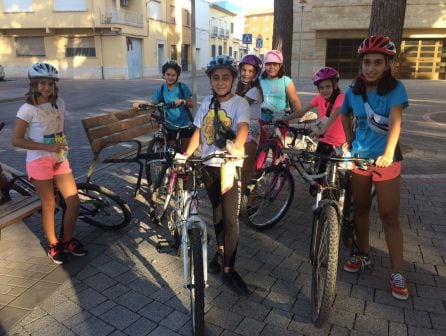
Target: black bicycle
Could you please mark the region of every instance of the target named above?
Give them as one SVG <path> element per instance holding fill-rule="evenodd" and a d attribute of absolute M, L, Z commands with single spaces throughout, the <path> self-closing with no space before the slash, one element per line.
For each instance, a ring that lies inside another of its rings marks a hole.
<path fill-rule="evenodd" d="M 317 193 L 313 207 L 313 219 L 311 241 L 309 256 L 312 267 L 311 305 L 312 309 L 312 318 L 314 325 L 321 328 L 328 318 L 335 295 L 340 243 L 341 239 L 345 247 L 351 249 L 355 247 L 356 241 L 353 217 L 353 207 L 351 189 L 351 176 L 348 165 L 354 164 L 358 169 L 369 170 L 369 166 L 374 164 L 374 160 L 359 158 L 329 157 L 311 152 L 304 152 L 300 155 L 316 157 L 327 164 L 325 177 L 320 180 L 312 180 L 313 185 L 317 184 Z"/>
<path fill-rule="evenodd" d="M 128 225 L 131 220 L 131 212 L 129 206 L 114 192 L 102 186 L 90 183 L 77 183 L 78 194 L 80 199 L 79 219 L 88 224 L 107 230 L 118 230 Z M 17 170 L 0 161 L 1 169 L 0 179 L 2 179 L 2 186 L 6 186 L 1 191 L 0 204 L 8 201 L 16 195 L 28 196 L 37 195 L 35 188 L 24 173 Z M 57 190 L 55 190 L 55 195 L 57 202 L 58 209 L 62 210 L 64 215 L 65 206 L 63 198 Z M 0 130 L 4 127 L 4 123 L 0 123 Z M 64 230 L 62 225 L 61 230 Z"/>

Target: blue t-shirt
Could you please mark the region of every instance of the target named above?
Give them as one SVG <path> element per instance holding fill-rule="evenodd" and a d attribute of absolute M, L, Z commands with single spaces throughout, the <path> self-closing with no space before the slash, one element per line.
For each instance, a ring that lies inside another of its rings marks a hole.
<path fill-rule="evenodd" d="M 186 100 L 192 96 L 192 94 L 188 86 L 183 83 L 177 83 L 173 88 L 169 89 L 166 83 L 159 87 L 152 97 L 151 99 L 153 103 L 157 104 L 163 101 L 165 104 L 173 102 L 178 99 L 184 99 Z M 186 108 L 182 105 L 174 108 L 166 108 L 166 119 L 173 124 L 181 127 L 186 126 L 191 122 L 190 118 L 189 113 Z M 182 95 L 178 85 L 182 85 L 182 92 L 184 96 Z M 161 96 L 163 90 L 163 99 Z M 163 85 L 164 87 L 162 91 Z"/>
<path fill-rule="evenodd" d="M 287 99 L 286 88 L 292 81 L 290 77 L 284 76 L 280 78 L 272 80 L 267 78 L 264 79 L 260 78 L 260 82 L 264 97 L 264 106 L 270 107 L 274 112 L 283 111 L 287 106 Z M 271 115 L 265 115 L 263 112 L 260 119 L 267 122 L 271 121 L 272 117 Z M 277 116 L 278 119 L 284 116 Z"/>
<path fill-rule="evenodd" d="M 352 144 L 352 154 L 359 154 L 360 157 L 367 158 L 375 158 L 383 154 L 387 143 L 387 134 L 380 134 L 371 130 L 367 122 L 367 116 L 364 105 L 363 99 L 361 95 L 355 95 L 350 87 L 345 94 L 345 98 L 340 112 L 346 116 L 352 110 L 356 121 L 355 139 Z M 384 96 L 377 95 L 376 89 L 367 93 L 368 102 L 372 109 L 375 113 L 388 118 L 392 108 L 397 105 L 402 105 L 405 109 L 408 105 L 408 98 L 406 90 L 402 83 L 399 80 L 396 88 Z"/>

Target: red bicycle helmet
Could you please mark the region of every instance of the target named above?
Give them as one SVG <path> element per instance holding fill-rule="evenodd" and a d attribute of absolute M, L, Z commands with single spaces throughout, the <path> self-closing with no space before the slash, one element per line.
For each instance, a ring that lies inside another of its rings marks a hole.
<path fill-rule="evenodd" d="M 386 55 L 392 57 L 396 55 L 396 49 L 395 44 L 391 41 L 389 37 L 377 35 L 373 36 L 370 36 L 362 41 L 358 49 L 358 55 L 361 56 L 367 53 L 381 53 Z"/>
<path fill-rule="evenodd" d="M 313 84 L 317 86 L 320 82 L 324 80 L 331 79 L 338 81 L 340 77 L 338 72 L 333 68 L 331 67 L 323 67 L 314 74 L 312 80 L 313 78 Z"/>

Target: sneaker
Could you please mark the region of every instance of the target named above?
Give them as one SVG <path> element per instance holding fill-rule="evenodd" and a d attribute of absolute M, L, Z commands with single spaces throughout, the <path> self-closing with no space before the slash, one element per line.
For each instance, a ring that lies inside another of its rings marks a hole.
<path fill-rule="evenodd" d="M 65 242 L 63 242 L 64 246 L 64 251 L 65 253 L 69 253 L 75 256 L 85 256 L 88 252 L 78 240 L 72 237 L 69 241 Z"/>
<path fill-rule="evenodd" d="M 236 293 L 241 296 L 246 296 L 250 294 L 250 292 L 245 282 L 241 277 L 236 271 L 232 271 L 228 272 L 224 272 L 222 275 L 223 283 L 225 283 L 230 289 Z"/>
<path fill-rule="evenodd" d="M 222 270 L 223 260 L 223 256 L 221 252 L 217 251 L 214 256 L 210 262 L 208 266 L 208 269 L 209 273 L 213 274 L 217 274 L 221 272 Z"/>
<path fill-rule="evenodd" d="M 392 294 L 393 297 L 399 300 L 407 300 L 409 296 L 408 291 L 408 289 L 406 283 L 406 279 L 402 274 L 398 272 L 395 272 L 391 274 L 390 282 L 391 286 Z"/>
<path fill-rule="evenodd" d="M 61 242 L 56 243 L 58 244 L 48 246 L 48 250 L 47 254 L 54 263 L 59 264 L 63 264 L 65 261 L 65 257 L 63 245 Z"/>
<path fill-rule="evenodd" d="M 371 259 L 370 255 L 366 254 L 356 253 L 351 256 L 350 260 L 347 261 L 343 268 L 345 272 L 346 271 L 351 273 L 355 273 L 363 270 L 367 268 L 371 267 Z"/>

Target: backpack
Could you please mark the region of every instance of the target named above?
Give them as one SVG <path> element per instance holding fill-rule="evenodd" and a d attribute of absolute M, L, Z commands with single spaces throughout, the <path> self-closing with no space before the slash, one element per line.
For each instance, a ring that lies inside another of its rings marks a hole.
<path fill-rule="evenodd" d="M 184 99 L 184 100 L 188 99 L 185 97 L 183 86 L 184 84 L 180 82 L 176 83 L 178 84 L 180 95 L 180 99 Z M 161 102 L 165 104 L 164 96 L 165 84 L 162 84 L 161 89 Z M 187 111 L 190 122 L 193 122 L 194 119 L 190 110 L 188 107 L 183 106 L 186 110 Z"/>

